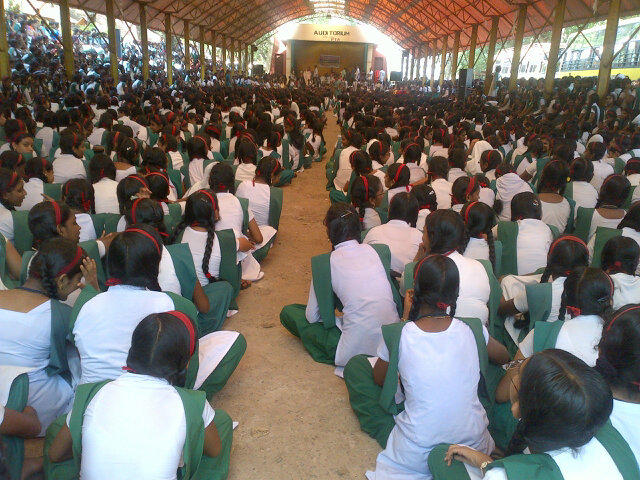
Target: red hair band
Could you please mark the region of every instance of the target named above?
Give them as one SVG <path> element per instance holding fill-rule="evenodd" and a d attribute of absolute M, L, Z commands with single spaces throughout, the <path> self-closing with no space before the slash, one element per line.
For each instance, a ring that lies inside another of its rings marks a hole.
<path fill-rule="evenodd" d="M 132 178 L 139 181 L 143 186 L 143 187 L 148 188 L 148 184 L 147 183 L 142 177 L 136 174 L 131 174 L 133 175 L 129 175 L 128 178 Z"/>
<path fill-rule="evenodd" d="M 403 152 L 403 156 L 405 159 L 406 162 L 406 154 L 408 149 L 413 146 L 417 146 L 418 148 L 420 147 L 417 143 L 413 142 L 415 143 L 411 143 L 406 146 Z"/>
<path fill-rule="evenodd" d="M 465 191 L 465 197 L 468 197 L 473 191 L 475 187 L 475 178 L 474 176 L 470 178 L 468 185 Z"/>
<path fill-rule="evenodd" d="M 189 340 L 190 356 L 193 356 L 195 352 L 196 336 L 195 329 L 192 322 L 189 317 L 185 314 L 176 310 L 165 312 L 181 320 L 187 329 L 189 334 Z"/>
<path fill-rule="evenodd" d="M 567 235 L 562 237 L 561 237 L 554 241 L 550 247 L 549 250 L 549 255 L 552 255 L 551 254 L 559 242 L 566 240 L 575 242 L 587 249 L 587 246 L 585 242 L 581 239 L 577 237 L 571 235 Z"/>
<path fill-rule="evenodd" d="M 407 168 L 405 164 L 399 164 L 399 166 L 394 177 L 394 182 L 395 184 L 398 180 L 400 174 L 404 168 Z"/>
<path fill-rule="evenodd" d="M 125 230 L 125 233 L 129 233 L 129 232 L 142 234 L 142 235 L 146 237 L 152 241 L 157 251 L 160 256 L 162 255 L 162 250 L 160 246 L 157 242 L 155 238 L 150 234 L 144 230 L 136 228 L 129 228 Z"/>
<path fill-rule="evenodd" d="M 218 208 L 217 203 L 215 196 L 205 189 L 201 189 L 203 190 L 199 190 L 199 194 L 200 193 L 208 197 L 209 198 L 214 209 L 215 210 Z"/>
<path fill-rule="evenodd" d="M 18 175 L 14 170 L 7 185 L 7 190 L 5 191 L 9 191 L 15 184 L 17 184 L 18 179 Z"/>
<path fill-rule="evenodd" d="M 62 221 L 62 219 L 61 210 L 59 205 L 56 201 L 52 201 L 50 202 L 53 206 L 54 211 L 56 226 L 61 225 Z"/>
<path fill-rule="evenodd" d="M 131 214 L 132 219 L 134 224 L 137 223 L 135 214 L 137 207 L 138 203 L 143 199 L 140 198 L 136 198 L 138 199 L 135 199 L 132 205 Z"/>
<path fill-rule="evenodd" d="M 193 138 L 195 139 L 196 138 L 202 141 L 204 145 L 206 150 L 208 151 L 209 147 L 208 146 L 208 142 L 203 137 L 199 135 L 195 135 Z"/>
<path fill-rule="evenodd" d="M 72 269 L 76 267 L 79 262 L 84 258 L 85 254 L 84 250 L 78 245 L 74 258 L 58 272 L 57 276 L 63 275 L 69 273 Z"/>
<path fill-rule="evenodd" d="M 569 305 L 568 305 L 566 306 L 565 307 L 566 311 L 570 313 L 573 316 L 571 317 L 576 317 L 581 315 L 581 309 L 577 307 Z"/>
<path fill-rule="evenodd" d="M 640 306 L 636 305 L 628 308 L 620 312 L 613 317 L 611 321 L 607 327 L 604 333 L 608 333 L 616 320 L 621 316 L 633 310 L 635 310 L 640 309 Z"/>
<path fill-rule="evenodd" d="M 150 172 L 146 175 L 147 177 L 152 176 L 159 176 L 169 183 L 169 179 L 168 178 L 164 173 L 160 172 Z"/>
<path fill-rule="evenodd" d="M 480 202 L 476 201 L 469 204 L 465 212 L 465 218 L 464 216 L 465 223 L 468 223 L 469 215 L 471 209 L 474 205 L 479 203 Z"/>
<path fill-rule="evenodd" d="M 361 176 L 365 189 L 365 201 L 368 201 L 369 197 L 369 193 L 368 192 L 369 186 L 367 178 L 363 175 L 364 176 Z"/>

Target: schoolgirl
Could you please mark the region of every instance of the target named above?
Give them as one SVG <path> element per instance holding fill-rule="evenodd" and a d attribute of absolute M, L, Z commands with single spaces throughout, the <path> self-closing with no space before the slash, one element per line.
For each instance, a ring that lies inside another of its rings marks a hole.
<path fill-rule="evenodd" d="M 426 184 L 414 186 L 410 192 L 410 196 L 414 197 L 418 203 L 418 207 L 419 209 L 416 224 L 416 228 L 423 232 L 426 219 L 429 214 L 437 209 L 437 197 L 435 192 L 431 186 Z"/>
<path fill-rule="evenodd" d="M 307 141 L 308 149 L 312 154 L 315 161 L 320 161 L 323 154 L 324 139 L 323 134 L 324 124 L 319 120 L 314 120 L 311 125 L 311 132 L 309 137 Z"/>
<path fill-rule="evenodd" d="M 448 157 L 448 150 L 450 146 L 450 136 L 446 129 L 442 128 L 435 128 L 433 131 L 432 140 L 430 148 L 429 155 L 432 158 L 437 156 Z"/>
<path fill-rule="evenodd" d="M 605 144 L 601 141 L 590 141 L 587 146 L 584 156 L 585 159 L 591 161 L 593 165 L 594 174 L 591 183 L 597 191 L 600 191 L 602 184 L 606 178 L 614 173 L 613 167 L 608 163 L 604 161 L 604 158 L 607 150 Z"/>
<path fill-rule="evenodd" d="M 418 261 L 428 254 L 440 254 L 451 258 L 455 263 L 458 269 L 460 278 L 460 286 L 456 310 L 461 317 L 467 317 L 478 318 L 486 325 L 489 319 L 489 309 L 488 304 L 492 293 L 489 272 L 491 272 L 491 280 L 494 280 L 491 266 L 488 262 L 484 264 L 479 261 L 465 257 L 461 253 L 465 247 L 465 226 L 461 215 L 451 210 L 443 210 L 439 209 L 427 217 L 421 243 L 414 261 Z"/>
<path fill-rule="evenodd" d="M 546 164 L 542 171 L 538 185 L 538 196 L 540 200 L 542 208 L 542 215 L 541 220 L 548 225 L 554 226 L 559 232 L 570 231 L 568 227 L 573 225 L 573 216 L 572 207 L 568 200 L 563 196 L 566 187 L 568 171 L 565 163 L 555 160 Z"/>
<path fill-rule="evenodd" d="M 379 178 L 374 175 L 370 174 L 366 175 L 358 176 L 353 182 L 351 189 L 351 202 L 358 212 L 364 230 L 368 230 L 374 227 L 381 225 L 382 223 L 379 213 L 375 210 L 382 202 L 384 191 Z"/>
<path fill-rule="evenodd" d="M 262 145 L 259 149 L 262 153 L 263 157 L 269 156 L 273 156 L 278 159 L 282 157 L 282 147 L 281 140 L 282 138 L 279 132 L 274 130 L 269 133 L 264 141 Z"/>
<path fill-rule="evenodd" d="M 594 209 L 578 208 L 576 219 L 576 235 L 581 237 L 586 241 L 591 239 L 598 227 L 616 228 L 626 213 L 624 205 L 628 197 L 631 188 L 630 183 L 626 177 L 614 174 L 607 177 L 603 183 L 598 197 L 598 201 Z"/>
<path fill-rule="evenodd" d="M 31 158 L 34 154 L 34 140 L 32 135 L 27 132 L 18 132 L 11 137 L 9 144 L 9 150 L 6 151 L 11 151 L 21 155 L 26 159 Z"/>
<path fill-rule="evenodd" d="M 107 290 L 101 294 L 91 289 L 84 289 L 76 304 L 71 322 L 72 339 L 78 350 L 81 362 L 81 384 L 112 379 L 119 377 L 126 360 L 133 332 L 142 319 L 148 315 L 177 309 L 194 319 L 198 318 L 197 310 L 191 302 L 180 296 L 170 292 L 161 292 L 158 282 L 159 267 L 162 253 L 162 240 L 154 228 L 141 224 L 133 226 L 115 237 L 109 247 L 107 255 L 107 266 L 110 277 L 107 282 Z M 227 366 L 226 372 L 216 388 L 221 389 L 245 351 L 241 348 L 230 356 L 225 354 L 221 363 L 214 365 L 205 360 L 208 354 L 201 350 L 199 363 L 203 370 L 196 377 L 201 381 L 210 377 L 210 370 Z M 246 343 L 241 335 L 233 332 L 228 336 L 217 336 L 223 344 L 214 339 L 208 346 L 220 348 L 229 353 L 236 347 Z M 203 388 L 209 394 L 216 390 L 209 390 L 206 379 Z M 190 387 L 200 388 L 193 377 Z"/>
<path fill-rule="evenodd" d="M 12 212 L 21 205 L 25 198 L 26 194 L 23 181 L 16 172 L 0 168 L 0 233 L 9 241 L 14 242 L 14 222 Z"/>
<path fill-rule="evenodd" d="M 613 404 L 611 390 L 602 376 L 575 356 L 563 350 L 551 349 L 539 352 L 510 370 L 517 372 L 513 375 L 510 387 L 513 414 L 519 420 L 516 432 L 503 459 L 497 460 L 486 454 L 463 445 L 441 446 L 433 451 L 428 462 L 436 480 L 462 479 L 511 480 L 574 479 L 595 480 L 603 478 L 621 480 L 628 477 L 622 472 L 633 472 L 635 459 L 631 444 L 616 428 L 609 421 Z M 522 454 L 527 449 L 530 454 Z"/>
<path fill-rule="evenodd" d="M 26 163 L 25 174 L 26 181 L 24 183 L 25 197 L 20 206 L 16 206 L 16 210 L 23 210 L 28 211 L 36 204 L 41 202 L 43 198 L 44 188 L 45 184 L 53 183 L 54 178 L 52 165 L 46 159 L 38 157 L 30 158 Z"/>
<path fill-rule="evenodd" d="M 451 202 L 452 184 L 447 179 L 448 177 L 449 167 L 447 158 L 442 156 L 431 157 L 429 164 L 429 175 L 431 186 L 436 194 L 438 209 L 446 209 L 451 208 Z"/>
<path fill-rule="evenodd" d="M 106 134 L 111 131 L 113 124 L 113 118 L 109 113 L 104 113 L 100 115 L 98 120 L 97 127 L 93 129 L 92 133 L 87 137 L 87 140 L 91 146 L 105 145 Z M 43 141 L 43 147 L 45 146 Z"/>
<path fill-rule="evenodd" d="M 62 303 L 72 291 L 76 290 L 83 275 L 88 279 L 95 276 L 95 265 L 73 241 L 62 238 L 45 241 L 32 260 L 27 279 L 22 287 L 0 292 L 0 328 L 2 332 L 0 339 L 0 364 L 21 367 L 29 377 L 29 395 L 27 404 L 36 410 L 41 426 L 41 436 L 54 419 L 69 411 L 73 397 L 73 390 L 70 380 L 65 342 L 68 331 L 70 308 Z"/>
<path fill-rule="evenodd" d="M 292 170 L 304 169 L 303 161 L 306 151 L 306 144 L 305 139 L 300 130 L 300 120 L 295 120 L 293 116 L 286 116 L 284 120 L 285 139 L 288 143 L 288 162 L 290 165 Z"/>
<path fill-rule="evenodd" d="M 76 178 L 87 178 L 86 170 L 82 160 L 84 157 L 84 145 L 85 141 L 83 137 L 72 131 L 67 130 L 61 134 L 60 141 L 60 151 L 62 152 L 53 159 L 54 183 L 62 184 L 71 179 Z"/>
<path fill-rule="evenodd" d="M 544 146 L 541 140 L 535 136 L 528 140 L 526 146 L 526 150 L 523 154 L 514 156 L 513 164 L 516 170 L 515 171 L 518 176 L 522 176 L 529 166 L 545 155 Z"/>
<path fill-rule="evenodd" d="M 471 202 L 475 202 L 479 200 L 480 188 L 480 184 L 475 176 L 469 177 L 466 175 L 455 180 L 452 186 L 451 199 L 451 207 L 455 212 L 460 212 L 464 204 Z"/>
<path fill-rule="evenodd" d="M 498 271 L 496 264 L 496 259 L 495 244 L 493 232 L 493 228 L 496 224 L 496 219 L 495 212 L 487 205 L 482 202 L 477 201 L 471 201 L 462 206 L 460 213 L 464 221 L 466 229 L 466 235 L 468 240 L 462 256 L 478 260 L 487 260 L 491 262 L 495 273 Z"/>
<path fill-rule="evenodd" d="M 577 158 L 570 163 L 569 175 L 570 181 L 567 185 L 565 192 L 565 196 L 575 201 L 576 205 L 576 215 L 579 207 L 588 208 L 595 208 L 598 198 L 598 192 L 591 183 L 593 176 L 593 163 L 583 158 Z"/>
<path fill-rule="evenodd" d="M 502 158 L 499 151 L 495 150 L 486 150 L 481 154 L 480 161 L 480 167 L 482 172 L 490 182 L 496 180 L 496 176 L 495 171 L 498 166 L 501 162 Z"/>
<path fill-rule="evenodd" d="M 391 267 L 392 275 L 399 277 L 404 273 L 405 266 L 413 260 L 418 252 L 419 246 L 422 240 L 422 233 L 415 228 L 418 212 L 418 205 L 417 200 L 406 192 L 401 192 L 394 196 L 389 205 L 389 214 L 387 223 L 374 227 L 368 231 L 362 242 L 366 244 L 383 244 L 389 247 L 391 254 Z"/>
<path fill-rule="evenodd" d="M 118 182 L 116 180 L 116 168 L 113 162 L 104 154 L 95 154 L 89 162 L 89 180 L 93 186 L 95 203 L 95 214 L 107 213 L 114 214 L 119 213 L 119 209 L 117 193 Z"/>
<path fill-rule="evenodd" d="M 190 138 L 187 142 L 187 151 L 189 159 L 189 164 L 188 168 L 190 185 L 193 185 L 204 180 L 204 163 L 207 158 L 208 150 L 208 139 L 201 135 L 197 135 Z"/>
<path fill-rule="evenodd" d="M 96 232 L 91 215 L 95 213 L 95 199 L 93 186 L 87 180 L 81 179 L 74 179 L 66 182 L 62 188 L 62 201 L 71 211 L 74 216 L 79 229 L 79 242 L 97 239 L 97 234 L 102 232 Z"/>
<path fill-rule="evenodd" d="M 145 175 L 149 175 L 151 173 L 158 173 L 165 176 L 167 178 L 169 185 L 169 192 L 166 198 L 171 201 L 176 201 L 178 198 L 178 190 L 174 184 L 168 176 L 168 160 L 165 153 L 160 148 L 154 147 L 150 147 L 144 150 L 142 159 L 141 170 Z M 175 180 L 180 181 L 180 177 L 179 177 Z"/>
<path fill-rule="evenodd" d="M 531 186 L 517 175 L 514 171 L 512 166 L 505 162 L 496 167 L 496 194 L 494 207 L 501 221 L 510 221 L 512 217 L 511 208 L 512 199 L 519 193 L 528 192 L 532 192 Z"/>
<path fill-rule="evenodd" d="M 633 303 L 639 298 L 640 292 L 640 278 L 636 276 L 636 273 L 640 259 L 640 248 L 634 240 L 625 236 L 616 236 L 607 241 L 602 249 L 600 264 L 601 268 L 610 275 L 615 287 L 613 298 L 613 308 L 617 309 L 627 304 Z"/>
<path fill-rule="evenodd" d="M 116 156 L 113 159 L 116 170 L 116 175 L 115 180 L 119 182 L 128 176 L 136 173 L 136 165 L 138 164 L 139 154 L 139 146 L 136 140 L 130 137 L 123 137 L 118 143 Z M 123 135 L 122 133 L 116 131 L 116 136 Z"/>
<path fill-rule="evenodd" d="M 597 261 L 600 257 L 603 246 L 611 237 L 618 236 L 622 236 L 630 238 L 640 245 L 640 202 L 635 202 L 631 207 L 623 219 L 621 220 L 616 229 L 601 228 L 597 230 L 595 235 L 590 240 L 589 244 L 590 255 L 594 265 L 597 265 Z M 636 270 L 636 274 L 640 274 L 640 267 Z"/>
<path fill-rule="evenodd" d="M 175 136 L 165 131 L 160 137 L 156 146 L 164 151 L 167 157 L 171 167 L 175 170 L 180 170 L 184 164 L 184 159 L 182 155 L 178 150 L 178 142 Z"/>
<path fill-rule="evenodd" d="M 409 168 L 410 176 L 410 184 L 413 184 L 425 178 L 426 174 L 424 170 L 419 165 L 421 160 L 422 150 L 419 144 L 411 141 L 412 140 L 406 140 L 402 156 L 404 164 Z"/>
<path fill-rule="evenodd" d="M 336 175 L 334 179 L 334 186 L 339 191 L 344 191 L 344 187 L 349 181 L 351 176 L 352 170 L 350 159 L 352 152 L 360 149 L 363 142 L 362 136 L 357 131 L 349 129 L 342 135 L 342 145 L 343 147 L 339 154 L 336 167 Z"/>
<path fill-rule="evenodd" d="M 240 182 L 245 181 L 251 181 L 255 177 L 257 162 L 257 149 L 255 143 L 247 137 L 239 139 L 236 150 L 236 158 L 238 159 L 239 163 L 235 172 L 235 180 Z"/>
<path fill-rule="evenodd" d="M 360 220 L 353 206 L 343 203 L 336 203 L 330 207 L 324 221 L 329 239 L 332 244 L 332 253 L 312 257 L 312 278 L 307 306 L 297 304 L 285 306 L 280 313 L 281 324 L 293 335 L 300 337 L 304 346 L 316 361 L 343 366 L 356 354 L 373 355 L 382 337 L 380 326 L 398 321 L 398 309 L 399 297 L 392 287 L 388 272 L 389 264 L 389 249 L 384 246 L 374 246 L 359 243 L 361 232 Z M 336 295 L 342 305 L 343 316 L 335 316 Z"/>
<path fill-rule="evenodd" d="M 39 129 L 34 138 L 42 140 L 41 155 L 47 157 L 48 157 L 51 151 L 53 144 L 54 135 L 57 134 L 58 125 L 57 116 L 52 112 L 49 111 L 44 113 L 43 123 L 43 127 Z"/>
<path fill-rule="evenodd" d="M 499 221 L 497 228 L 497 238 L 503 243 L 502 268 L 501 274 L 511 274 L 526 275 L 532 273 L 546 265 L 547 254 L 554 237 L 554 233 L 551 228 L 542 221 L 542 204 L 536 195 L 530 192 L 523 192 L 514 196 L 511 202 L 511 222 Z"/>
<path fill-rule="evenodd" d="M 219 126 L 211 123 L 206 125 L 204 132 L 209 136 L 210 140 L 210 153 L 220 153 L 221 149 L 220 136 L 221 138 L 221 131 Z"/>
<path fill-rule="evenodd" d="M 461 148 L 454 148 L 449 151 L 448 161 L 449 163 L 448 181 L 453 184 L 457 179 L 468 175 L 465 170 L 467 159 L 467 154 L 465 149 Z"/>
<path fill-rule="evenodd" d="M 236 197 L 247 199 L 249 203 L 249 209 L 252 213 L 255 220 L 259 227 L 269 225 L 277 230 L 279 222 L 279 216 L 282 206 L 282 190 L 272 186 L 278 181 L 282 168 L 278 160 L 273 157 L 267 156 L 260 160 L 256 169 L 254 178 L 250 181 L 248 180 L 241 182 L 236 191 Z"/>
<path fill-rule="evenodd" d="M 481 378 L 487 372 L 480 359 L 488 357 L 497 363 L 508 362 L 508 355 L 505 349 L 490 337 L 485 327 L 475 318 L 460 320 L 455 307 L 458 301 L 459 273 L 453 260 L 443 255 L 427 255 L 416 267 L 414 284 L 415 288 L 407 321 L 382 327 L 383 337 L 377 349 L 378 359 L 369 359 L 362 355 L 353 357 L 345 368 L 345 381 L 350 397 L 350 401 L 363 429 L 377 440 L 385 449 L 378 455 L 375 472 L 367 472 L 368 479 L 410 479 L 429 478 L 431 474 L 426 460 L 433 447 L 448 439 L 454 439 L 488 454 L 493 451 L 494 443 L 488 431 L 489 422 L 479 394 Z M 403 386 L 404 408 L 397 406 L 396 392 L 399 383 Z"/>
<path fill-rule="evenodd" d="M 147 315 L 135 326 L 122 372 L 112 381 L 79 386 L 70 416 L 59 427 L 46 452 L 48 457 L 47 470 L 49 477 L 58 478 L 65 470 L 83 478 L 115 478 L 132 475 L 142 478 L 165 478 L 170 479 L 207 477 L 223 479 L 228 475 L 231 449 L 232 421 L 224 411 L 212 409 L 204 392 L 196 392 L 185 388 L 189 363 L 197 352 L 197 330 L 190 317 L 176 310 Z"/>

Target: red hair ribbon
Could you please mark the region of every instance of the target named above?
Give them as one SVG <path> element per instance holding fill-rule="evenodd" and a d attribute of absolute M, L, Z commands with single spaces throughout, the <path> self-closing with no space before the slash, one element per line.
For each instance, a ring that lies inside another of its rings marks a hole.
<path fill-rule="evenodd" d="M 208 151 L 209 147 L 208 146 L 208 142 L 203 137 L 199 135 L 196 135 L 192 138 L 196 138 L 202 141 L 204 145 L 206 150 Z"/>
<path fill-rule="evenodd" d="M 14 171 L 13 171 L 10 178 L 9 182 L 8 182 L 6 191 L 7 191 L 11 190 L 14 185 L 17 184 L 18 178 L 18 174 Z"/>
<path fill-rule="evenodd" d="M 632 306 L 620 312 L 612 318 L 611 322 L 610 322 L 605 331 L 605 333 L 608 333 L 616 320 L 621 316 L 633 310 L 635 310 L 640 309 L 640 306 L 636 305 L 637 306 Z"/>
<path fill-rule="evenodd" d="M 469 181 L 468 185 L 465 191 L 465 197 L 468 197 L 473 191 L 475 187 L 475 177 L 471 177 Z"/>
<path fill-rule="evenodd" d="M 144 230 L 136 228 L 129 228 L 124 231 L 127 233 L 137 233 L 141 234 L 146 237 L 152 241 L 157 251 L 160 256 L 162 255 L 162 249 L 153 236 L 149 233 Z"/>
<path fill-rule="evenodd" d="M 208 197 L 209 198 L 214 209 L 215 210 L 218 208 L 216 198 L 212 193 L 205 189 L 203 189 L 198 191 L 198 193 L 200 193 Z"/>
<path fill-rule="evenodd" d="M 468 223 L 469 215 L 471 209 L 474 205 L 480 203 L 477 201 L 473 201 L 475 202 L 470 203 L 467 208 L 465 212 L 465 218 L 464 216 L 465 223 Z"/>
<path fill-rule="evenodd" d="M 169 182 L 168 176 L 161 172 L 149 172 L 147 175 L 147 177 L 152 176 L 159 176 L 163 178 L 168 184 Z"/>
<path fill-rule="evenodd" d="M 407 168 L 405 164 L 399 164 L 399 166 L 394 177 L 394 183 L 397 182 L 400 174 L 404 168 Z"/>
<path fill-rule="evenodd" d="M 143 187 L 148 188 L 148 183 L 140 176 L 136 174 L 131 174 L 133 175 L 129 175 L 128 178 L 132 178 L 137 180 L 141 183 Z"/>
<path fill-rule="evenodd" d="M 369 197 L 369 191 L 368 193 L 369 188 L 368 181 L 366 177 L 365 175 L 361 176 L 365 189 L 365 201 L 368 201 Z"/>
<path fill-rule="evenodd" d="M 576 317 L 581 315 L 581 309 L 577 307 L 569 305 L 568 305 L 565 307 L 566 311 L 570 313 L 572 317 Z"/>
<path fill-rule="evenodd" d="M 443 302 L 436 302 L 436 307 L 446 313 L 448 307 L 449 309 L 450 305 Z"/>
<path fill-rule="evenodd" d="M 549 250 L 549 255 L 551 254 L 559 242 L 566 240 L 575 242 L 587 249 L 587 246 L 585 242 L 581 239 L 577 237 L 571 235 L 568 235 L 561 237 L 554 241 L 550 247 Z"/>
<path fill-rule="evenodd" d="M 135 214 L 137 207 L 138 203 L 143 199 L 140 198 L 136 198 L 138 199 L 135 199 L 132 205 L 131 214 L 132 219 L 134 224 L 137 223 Z"/>
<path fill-rule="evenodd" d="M 60 208 L 59 204 L 55 201 L 51 201 L 50 203 L 52 204 L 54 211 L 56 226 L 61 225 L 62 221 L 61 209 Z"/>
<path fill-rule="evenodd" d="M 76 267 L 80 261 L 84 258 L 85 254 L 84 250 L 78 245 L 74 258 L 58 272 L 57 276 L 63 275 L 69 273 L 72 269 Z"/>
<path fill-rule="evenodd" d="M 181 312 L 173 310 L 173 311 L 165 312 L 181 320 L 187 329 L 189 334 L 189 340 L 190 356 L 193 356 L 195 352 L 196 336 L 195 329 L 192 322 L 189 317 L 185 314 Z"/>

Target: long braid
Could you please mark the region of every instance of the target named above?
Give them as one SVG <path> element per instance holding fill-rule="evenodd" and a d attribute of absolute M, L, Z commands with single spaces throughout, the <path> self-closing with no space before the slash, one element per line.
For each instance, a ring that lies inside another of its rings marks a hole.
<path fill-rule="evenodd" d="M 183 219 L 175 228 L 173 233 L 170 238 L 168 242 L 168 244 L 175 244 L 179 237 L 184 231 L 188 225 L 186 221 Z"/>
<path fill-rule="evenodd" d="M 546 265 L 541 278 L 540 283 L 544 283 L 548 282 L 549 278 L 550 278 L 552 273 L 551 270 L 552 270 L 549 265 Z"/>
<path fill-rule="evenodd" d="M 49 298 L 54 299 L 59 299 L 58 294 L 57 287 L 55 282 L 55 278 L 49 276 L 49 270 L 43 257 L 43 261 L 39 262 L 40 271 L 36 273 L 38 275 L 44 290 Z"/>
<path fill-rule="evenodd" d="M 209 274 L 209 263 L 212 251 L 213 243 L 215 236 L 215 229 L 214 225 L 207 225 L 207 237 L 203 259 L 202 264 L 202 268 L 203 272 L 209 281 L 211 283 L 216 281 L 217 279 Z"/>
<path fill-rule="evenodd" d="M 487 236 L 486 240 L 488 245 L 489 251 L 489 258 L 495 272 L 496 267 L 495 248 L 495 242 L 492 229 L 489 229 L 486 235 Z"/>

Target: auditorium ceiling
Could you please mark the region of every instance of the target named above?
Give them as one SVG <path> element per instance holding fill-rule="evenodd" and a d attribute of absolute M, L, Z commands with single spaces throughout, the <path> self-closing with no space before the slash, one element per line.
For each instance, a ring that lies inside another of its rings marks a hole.
<path fill-rule="evenodd" d="M 318 13 L 334 14 L 353 18 L 359 21 L 373 25 L 392 38 L 404 48 L 422 47 L 425 43 L 448 36 L 449 46 L 453 45 L 453 33 L 460 30 L 460 47 L 469 46 L 472 25 L 478 24 L 478 45 L 488 42 L 492 16 L 499 16 L 498 39 L 503 40 L 513 35 L 515 20 L 520 2 L 511 0 L 151 0 L 146 2 L 148 27 L 153 30 L 164 31 L 165 13 L 171 13 L 174 35 L 183 36 L 185 20 L 189 22 L 192 40 L 200 40 L 199 26 L 203 28 L 205 42 L 211 42 L 214 32 L 244 43 L 252 43 L 267 33 L 287 22 Z M 567 0 L 565 25 L 580 25 L 587 22 L 606 18 L 609 8 L 609 0 Z M 542 30 L 549 29 L 553 18 L 554 0 L 537 0 L 528 3 L 525 31 L 526 35 L 536 35 Z M 131 23 L 139 24 L 139 2 L 132 0 L 114 0 L 116 17 Z M 70 0 L 70 6 L 104 14 L 106 1 L 102 0 Z M 640 0 L 621 0 L 621 16 L 633 15 L 640 12 Z"/>

